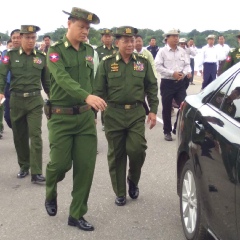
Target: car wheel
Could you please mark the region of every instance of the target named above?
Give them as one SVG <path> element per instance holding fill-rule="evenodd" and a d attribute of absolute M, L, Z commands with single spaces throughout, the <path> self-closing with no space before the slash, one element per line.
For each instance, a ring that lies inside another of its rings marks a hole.
<path fill-rule="evenodd" d="M 207 232 L 202 223 L 201 206 L 199 196 L 199 191 L 196 184 L 194 172 L 190 160 L 186 162 L 186 163 L 181 174 L 180 185 L 180 211 L 182 224 L 185 236 L 189 240 L 199 240 L 207 238 Z"/>

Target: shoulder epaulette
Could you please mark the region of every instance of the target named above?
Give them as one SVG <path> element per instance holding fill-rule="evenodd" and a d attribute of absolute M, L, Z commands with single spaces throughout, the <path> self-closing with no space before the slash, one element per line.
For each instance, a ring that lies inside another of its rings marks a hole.
<path fill-rule="evenodd" d="M 94 47 L 90 44 L 86 42 L 85 41 L 85 45 L 89 46 L 89 47 L 93 48 Z"/>
<path fill-rule="evenodd" d="M 20 50 L 18 49 L 20 48 L 13 48 L 11 49 L 7 49 L 7 52 L 16 51 Z"/>
<path fill-rule="evenodd" d="M 39 53 L 43 55 L 46 56 L 46 53 L 40 50 L 36 50 L 38 54 Z"/>
<path fill-rule="evenodd" d="M 142 54 L 138 54 L 139 57 L 146 59 L 148 59 L 148 57 L 146 55 Z"/>
<path fill-rule="evenodd" d="M 102 60 L 105 60 L 109 58 L 113 57 L 113 55 L 108 55 L 104 57 L 103 56 Z"/>
<path fill-rule="evenodd" d="M 61 44 L 63 42 L 60 40 L 58 41 L 57 41 L 52 44 L 51 45 L 51 46 L 55 46 Z"/>
<path fill-rule="evenodd" d="M 98 46 L 95 48 L 98 49 L 104 46 L 102 45 Z"/>
<path fill-rule="evenodd" d="M 230 52 L 234 52 L 236 49 L 237 48 L 232 48 L 230 51 Z"/>

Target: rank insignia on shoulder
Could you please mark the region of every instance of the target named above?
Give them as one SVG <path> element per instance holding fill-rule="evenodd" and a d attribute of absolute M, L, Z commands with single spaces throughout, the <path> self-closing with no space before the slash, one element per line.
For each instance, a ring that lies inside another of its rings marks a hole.
<path fill-rule="evenodd" d="M 139 61 L 135 62 L 134 61 L 134 66 L 133 66 L 135 71 L 143 71 L 144 69 L 144 64 Z"/>
<path fill-rule="evenodd" d="M 103 56 L 102 60 L 105 60 L 111 57 L 113 55 L 108 55 L 104 57 Z"/>
<path fill-rule="evenodd" d="M 235 50 L 235 48 L 233 48 L 229 51 L 232 52 L 236 51 Z"/>
<path fill-rule="evenodd" d="M 148 59 L 148 57 L 147 56 L 143 54 L 139 54 L 139 56 L 143 58 Z"/>
<path fill-rule="evenodd" d="M 119 71 L 119 65 L 117 63 L 113 63 L 112 65 L 111 63 L 111 72 L 115 72 Z"/>
<path fill-rule="evenodd" d="M 51 46 L 54 46 L 58 44 L 60 42 L 56 41 L 55 43 L 51 44 Z"/>

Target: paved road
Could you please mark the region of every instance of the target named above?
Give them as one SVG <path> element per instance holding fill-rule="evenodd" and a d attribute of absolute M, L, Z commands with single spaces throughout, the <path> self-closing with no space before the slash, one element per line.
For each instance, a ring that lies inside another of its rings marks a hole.
<path fill-rule="evenodd" d="M 44 207 L 45 193 L 45 186 L 31 184 L 29 176 L 24 179 L 17 179 L 16 175 L 19 170 L 17 163 L 15 149 L 13 143 L 11 130 L 5 126 L 4 136 L 0 143 L 0 233 L 0 240 L 12 240 L 16 239 L 29 240 L 41 239 L 50 240 L 96 239 L 99 240 L 140 240 L 144 239 L 157 240 L 184 240 L 184 238 L 179 213 L 179 199 L 176 193 L 176 176 L 175 172 L 176 150 L 176 141 L 169 142 L 163 141 L 162 124 L 158 123 L 154 129 L 150 130 L 146 127 L 146 137 L 148 142 L 147 157 L 142 172 L 141 180 L 139 184 L 140 190 L 140 197 L 136 200 L 131 200 L 128 196 L 127 203 L 124 207 L 119 207 L 114 204 L 115 197 L 111 186 L 107 163 L 107 144 L 104 133 L 101 129 L 100 115 L 99 113 L 97 126 L 98 132 L 99 152 L 96 165 L 94 179 L 89 199 L 89 210 L 85 217 L 90 222 L 95 226 L 95 232 L 85 232 L 72 227 L 67 226 L 68 211 L 71 200 L 72 172 L 71 170 L 67 173 L 66 177 L 62 182 L 58 184 L 58 203 L 59 207 L 57 216 L 53 217 L 49 217 L 46 212 Z M 49 159 L 49 155 L 48 136 L 46 124 L 46 117 L 43 116 L 43 164 L 44 172 Z M 198 93 L 200 89 L 201 77 L 195 77 L 195 81 L 196 85 L 189 85 L 188 94 Z M 161 118 L 161 103 L 159 109 L 158 117 Z"/>

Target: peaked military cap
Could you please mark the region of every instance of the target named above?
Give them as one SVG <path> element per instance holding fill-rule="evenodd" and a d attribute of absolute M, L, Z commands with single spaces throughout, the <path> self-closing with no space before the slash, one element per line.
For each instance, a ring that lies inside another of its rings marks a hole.
<path fill-rule="evenodd" d="M 186 43 L 187 41 L 187 39 L 185 38 L 180 38 L 179 41 L 179 43 Z"/>
<path fill-rule="evenodd" d="M 130 26 L 121 26 L 123 27 L 116 28 L 116 33 L 115 31 L 114 36 L 134 36 L 138 33 L 138 29 Z"/>
<path fill-rule="evenodd" d="M 209 35 L 205 38 L 206 40 L 211 39 L 215 39 L 215 35 L 211 34 L 212 35 Z"/>
<path fill-rule="evenodd" d="M 109 29 L 105 28 L 101 30 L 100 33 L 102 35 L 106 35 L 104 34 L 109 35 L 113 35 L 113 31 Z"/>
<path fill-rule="evenodd" d="M 21 25 L 20 33 L 35 33 L 39 31 L 40 31 L 40 27 L 33 25 Z"/>
<path fill-rule="evenodd" d="M 236 37 L 240 37 L 240 31 L 236 36 Z"/>
<path fill-rule="evenodd" d="M 166 37 L 172 35 L 179 35 L 180 34 L 180 30 L 178 29 L 172 29 L 162 35 L 164 37 Z"/>
<path fill-rule="evenodd" d="M 99 24 L 100 22 L 100 20 L 96 14 L 95 16 L 95 14 L 83 9 L 75 7 L 73 7 L 71 13 L 64 11 L 62 11 L 66 14 L 71 15 L 69 16 L 74 18 L 81 19 L 82 19 L 90 23 L 95 24 Z"/>

